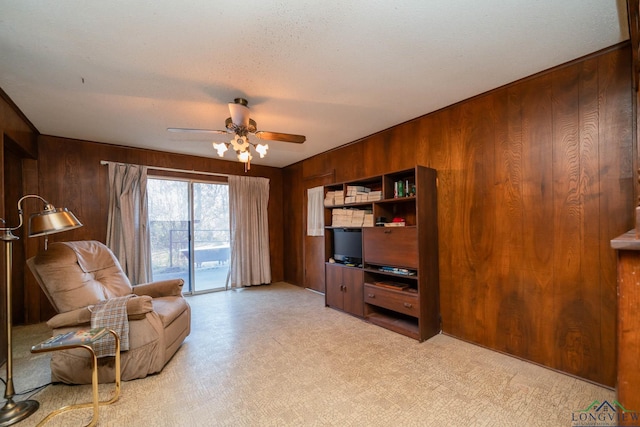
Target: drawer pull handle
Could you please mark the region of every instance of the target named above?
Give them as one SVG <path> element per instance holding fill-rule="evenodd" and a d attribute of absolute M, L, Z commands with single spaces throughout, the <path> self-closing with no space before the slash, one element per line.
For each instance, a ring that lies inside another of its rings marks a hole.
<path fill-rule="evenodd" d="M 375 298 L 375 294 L 373 294 L 369 293 L 368 296 L 370 298 Z"/>
<path fill-rule="evenodd" d="M 406 301 L 403 305 L 405 306 L 403 307 L 410 308 L 412 307 L 412 304 L 407 302 Z"/>
<path fill-rule="evenodd" d="M 391 232 L 391 230 L 384 230 L 385 235 L 386 234 L 390 234 Z"/>

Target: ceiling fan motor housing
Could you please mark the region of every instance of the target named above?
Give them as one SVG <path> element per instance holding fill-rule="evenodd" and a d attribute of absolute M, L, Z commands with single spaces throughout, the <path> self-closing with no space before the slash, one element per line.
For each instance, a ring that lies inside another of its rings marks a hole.
<path fill-rule="evenodd" d="M 256 123 L 253 119 L 249 119 L 248 125 L 246 126 L 242 125 L 238 125 L 234 123 L 231 117 L 226 119 L 225 124 L 226 128 L 240 136 L 246 136 L 250 133 L 255 133 L 257 129 Z"/>

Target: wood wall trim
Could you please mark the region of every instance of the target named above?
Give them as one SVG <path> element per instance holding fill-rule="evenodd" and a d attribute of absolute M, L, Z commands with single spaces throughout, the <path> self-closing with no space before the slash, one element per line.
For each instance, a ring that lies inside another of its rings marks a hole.
<path fill-rule="evenodd" d="M 23 122 L 27 125 L 33 134 L 37 135 L 40 133 L 33 123 L 31 122 L 21 110 L 13 101 L 8 95 L 5 91 L 0 88 L 0 97 L 13 111 L 19 118 Z"/>
<path fill-rule="evenodd" d="M 19 153 L 21 157 L 26 157 L 34 159 L 37 158 L 37 131 L 7 95 L 0 88 L 0 133 L 4 134 L 4 150 L 9 149 Z"/>

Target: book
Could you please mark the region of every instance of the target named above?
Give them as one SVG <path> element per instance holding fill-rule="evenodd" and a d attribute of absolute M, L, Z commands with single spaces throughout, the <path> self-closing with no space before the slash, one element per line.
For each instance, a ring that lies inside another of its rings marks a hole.
<path fill-rule="evenodd" d="M 384 226 L 387 227 L 401 227 L 405 226 L 405 222 L 392 222 L 390 223 L 384 223 Z"/>
<path fill-rule="evenodd" d="M 32 347 L 31 352 L 42 350 L 66 346 L 91 344 L 109 333 L 107 328 L 95 328 L 93 329 L 86 329 L 64 333 L 52 337 Z"/>
<path fill-rule="evenodd" d="M 403 290 L 409 287 L 409 285 L 403 283 L 388 281 L 376 281 L 378 282 L 374 282 L 374 285 L 391 289 L 402 290 Z"/>

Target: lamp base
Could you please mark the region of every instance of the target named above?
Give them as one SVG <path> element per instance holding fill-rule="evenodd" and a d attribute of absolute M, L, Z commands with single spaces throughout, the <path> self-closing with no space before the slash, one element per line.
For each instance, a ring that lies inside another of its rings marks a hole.
<path fill-rule="evenodd" d="M 34 400 L 26 400 L 15 403 L 12 399 L 8 399 L 4 406 L 0 410 L 0 427 L 10 426 L 28 417 L 36 411 L 39 407 L 39 403 Z"/>

